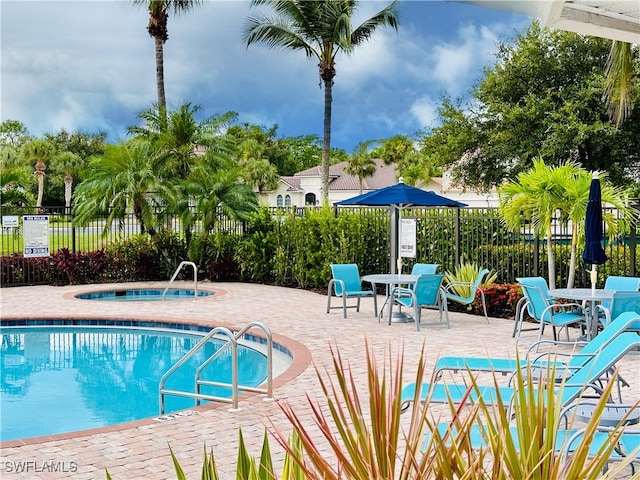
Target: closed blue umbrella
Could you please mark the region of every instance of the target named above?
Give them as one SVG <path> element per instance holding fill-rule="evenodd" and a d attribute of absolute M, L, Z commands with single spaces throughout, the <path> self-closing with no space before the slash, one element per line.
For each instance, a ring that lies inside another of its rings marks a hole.
<path fill-rule="evenodd" d="M 582 258 L 584 263 L 592 265 L 591 276 L 592 289 L 594 289 L 597 281 L 597 274 L 596 265 L 606 263 L 607 257 L 602 246 L 603 234 L 603 221 L 602 212 L 601 189 L 597 171 L 593 173 L 585 219 L 585 237 L 586 243 Z"/>
<path fill-rule="evenodd" d="M 448 207 L 459 208 L 466 207 L 466 204 L 439 195 L 431 191 L 427 191 L 404 184 L 401 178 L 397 184 L 387 187 L 382 188 L 348 199 L 337 202 L 334 205 L 343 206 L 385 206 L 394 207 L 391 211 L 392 215 L 391 260 L 391 271 L 399 270 L 398 252 L 397 251 L 399 223 L 397 214 L 394 221 L 394 212 L 398 211 L 402 208 L 415 206 L 418 207 Z"/>

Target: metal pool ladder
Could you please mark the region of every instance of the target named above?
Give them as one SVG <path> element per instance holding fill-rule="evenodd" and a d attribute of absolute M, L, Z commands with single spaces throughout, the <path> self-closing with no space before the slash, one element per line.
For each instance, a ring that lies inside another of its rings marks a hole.
<path fill-rule="evenodd" d="M 265 400 L 272 400 L 273 366 L 273 345 L 271 332 L 264 324 L 257 322 L 251 322 L 235 333 L 225 327 L 217 327 L 213 329 L 206 335 L 163 375 L 159 383 L 159 402 L 161 415 L 165 414 L 165 395 L 171 395 L 192 398 L 196 400 L 196 405 L 200 405 L 201 400 L 224 402 L 233 404 L 230 411 L 241 411 L 238 407 L 238 397 L 239 391 L 245 391 L 266 394 Z M 266 388 L 238 385 L 238 342 L 248 330 L 255 327 L 261 330 L 265 333 L 267 352 L 267 373 Z M 208 342 L 215 336 L 227 337 L 226 343 L 201 363 L 195 374 L 195 391 L 187 391 L 166 389 L 165 384 L 168 378 L 199 351 Z M 201 379 L 203 370 L 212 362 L 231 348 L 232 379 L 231 383 L 211 381 Z M 232 392 L 231 398 L 200 393 L 202 385 L 230 388 Z"/>
<path fill-rule="evenodd" d="M 164 290 L 162 296 L 162 300 L 165 300 L 166 293 L 167 293 L 170 287 L 180 272 L 183 266 L 188 265 L 192 266 L 193 270 L 194 280 L 194 299 L 198 299 L 197 282 L 197 267 L 195 263 L 190 261 L 182 261 L 176 269 L 167 286 Z"/>

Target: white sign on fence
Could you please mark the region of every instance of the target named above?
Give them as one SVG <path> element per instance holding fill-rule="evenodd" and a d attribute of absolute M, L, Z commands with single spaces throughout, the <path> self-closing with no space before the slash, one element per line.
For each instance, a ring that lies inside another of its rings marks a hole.
<path fill-rule="evenodd" d="M 32 216 L 23 216 L 23 230 L 24 246 L 23 255 L 25 258 L 34 257 L 45 257 L 49 256 L 49 216 L 45 215 L 34 215 Z"/>
<path fill-rule="evenodd" d="M 400 257 L 407 257 L 416 258 L 416 218 L 402 218 L 401 220 L 400 251 Z"/>
<path fill-rule="evenodd" d="M 2 218 L 2 227 L 5 228 L 15 228 L 19 227 L 19 217 L 16 215 L 3 215 Z"/>

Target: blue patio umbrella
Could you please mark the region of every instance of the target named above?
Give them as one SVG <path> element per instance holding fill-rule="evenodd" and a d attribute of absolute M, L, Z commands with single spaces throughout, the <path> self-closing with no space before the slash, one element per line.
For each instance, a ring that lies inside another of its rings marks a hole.
<path fill-rule="evenodd" d="M 584 264 L 592 264 L 591 275 L 592 290 L 594 289 L 597 281 L 597 274 L 596 265 L 606 263 L 607 257 L 602 246 L 603 234 L 603 221 L 602 212 L 601 189 L 597 171 L 593 173 L 585 219 L 585 238 L 586 242 L 584 251 L 582 256 Z"/>
<path fill-rule="evenodd" d="M 389 206 L 391 210 L 392 218 L 391 224 L 393 228 L 391 230 L 391 271 L 394 272 L 397 267 L 398 259 L 397 245 L 398 241 L 399 219 L 397 214 L 402 208 L 413 207 L 443 207 L 462 208 L 467 206 L 466 204 L 444 197 L 433 192 L 424 190 L 404 184 L 401 177 L 397 184 L 368 192 L 352 198 L 336 202 L 335 205 L 340 206 Z"/>

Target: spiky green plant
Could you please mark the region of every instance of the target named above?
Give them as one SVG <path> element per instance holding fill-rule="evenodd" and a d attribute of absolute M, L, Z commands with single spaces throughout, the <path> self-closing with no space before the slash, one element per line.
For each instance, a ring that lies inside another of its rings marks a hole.
<path fill-rule="evenodd" d="M 464 263 L 455 268 L 455 272 L 445 271 L 445 283 L 451 285 L 451 291 L 455 294 L 462 297 L 468 297 L 471 293 L 471 289 L 477 278 L 479 273 L 483 269 L 475 263 Z M 491 271 L 485 278 L 484 284 L 489 284 L 494 283 L 497 277 L 497 273 Z"/>

